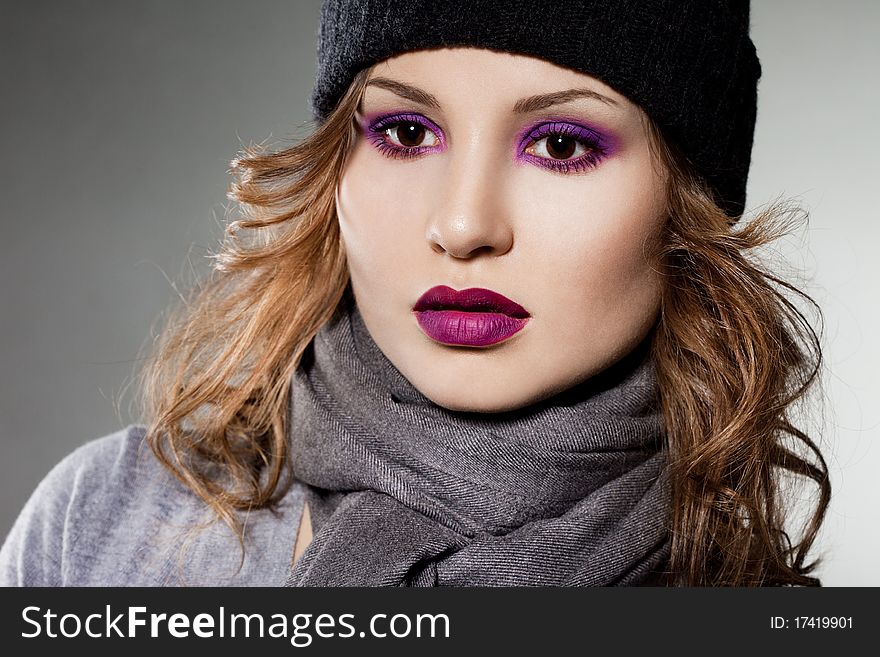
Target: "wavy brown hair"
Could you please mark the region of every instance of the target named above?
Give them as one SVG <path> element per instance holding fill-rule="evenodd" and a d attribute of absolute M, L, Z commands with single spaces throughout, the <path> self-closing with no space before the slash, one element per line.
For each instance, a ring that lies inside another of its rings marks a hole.
<path fill-rule="evenodd" d="M 797 207 L 777 200 L 740 227 L 715 204 L 710 190 L 679 153 L 665 141 L 656 126 L 648 124 L 648 135 L 659 164 L 667 171 L 667 219 L 659 256 L 663 277 L 661 311 L 652 345 L 657 370 L 669 455 L 669 473 L 672 491 L 672 536 L 671 581 L 693 585 L 820 585 L 811 574 L 818 562 L 806 562 L 831 498 L 827 465 L 816 442 L 793 424 L 793 413 L 818 381 L 822 366 L 821 339 L 806 313 L 812 311 L 821 327 L 822 312 L 809 296 L 769 271 L 755 253 L 790 232 L 805 216 Z M 818 497 L 796 539 L 787 524 L 796 514 L 793 494 L 785 495 L 784 487 L 792 478 L 814 482 Z"/>
<path fill-rule="evenodd" d="M 652 123 L 645 121 L 657 164 L 668 173 L 668 217 L 660 257 L 664 285 L 662 308 L 653 337 L 670 460 L 669 477 L 672 494 L 670 583 L 692 585 L 818 584 L 806 560 L 830 498 L 827 468 L 815 443 L 790 422 L 789 412 L 817 379 L 822 358 L 819 337 L 788 295 L 810 299 L 763 268 L 748 255 L 785 232 L 790 213 L 782 206 L 772 206 L 738 229 L 713 201 L 710 192 Z M 308 137 L 289 148 L 274 152 L 252 147 L 232 163 L 236 178 L 229 195 L 241 205 L 242 217 L 230 223 L 213 272 L 170 317 L 141 377 L 148 442 L 160 462 L 199 496 L 234 530 L 245 548 L 240 512 L 274 506 L 290 484 L 286 421 L 290 379 L 312 337 L 331 316 L 349 280 L 335 212 L 335 187 L 353 139 L 353 117 L 370 70 L 359 73 L 333 113 Z M 813 514 L 795 541 L 784 526 L 790 515 L 780 485 L 787 472 L 818 482 L 819 495 Z"/>

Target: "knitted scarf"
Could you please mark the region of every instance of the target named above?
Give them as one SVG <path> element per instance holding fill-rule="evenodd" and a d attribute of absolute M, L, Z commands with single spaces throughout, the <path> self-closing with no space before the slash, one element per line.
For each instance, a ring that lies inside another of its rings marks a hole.
<path fill-rule="evenodd" d="M 665 462 L 653 364 L 643 345 L 601 374 L 569 390 L 516 411 L 485 413 L 450 411 L 428 400 L 397 370 L 373 341 L 349 293 L 306 351 L 292 381 L 289 425 L 294 476 L 306 485 L 314 535 L 311 543 L 289 574 L 285 586 L 534 586 L 631 585 L 651 583 L 668 561 L 669 545 L 666 523 L 669 496 L 662 471 Z"/>

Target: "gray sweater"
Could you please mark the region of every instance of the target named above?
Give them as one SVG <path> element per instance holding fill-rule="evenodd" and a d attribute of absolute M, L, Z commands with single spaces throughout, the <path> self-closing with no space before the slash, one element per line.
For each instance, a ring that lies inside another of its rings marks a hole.
<path fill-rule="evenodd" d="M 204 503 L 160 465 L 144 442 L 144 427 L 130 426 L 124 430 L 90 442 L 77 449 L 55 466 L 38 486 L 20 514 L 0 550 L 0 586 L 274 586 L 283 584 L 288 573 L 304 500 L 304 487 L 296 481 L 275 511 L 262 510 L 250 513 L 246 519 L 246 548 L 243 561 L 238 539 L 221 520 L 202 529 L 198 528 L 213 516 Z"/>

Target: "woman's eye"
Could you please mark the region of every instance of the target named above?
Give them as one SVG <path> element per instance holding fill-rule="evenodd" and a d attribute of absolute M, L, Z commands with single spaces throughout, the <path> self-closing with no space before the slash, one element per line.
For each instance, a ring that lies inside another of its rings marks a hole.
<path fill-rule="evenodd" d="M 544 159 L 565 160 L 578 157 L 594 149 L 575 138 L 569 135 L 561 134 L 550 134 L 537 140 L 524 150 L 525 152 Z"/>
<path fill-rule="evenodd" d="M 412 121 L 402 121 L 384 128 L 382 132 L 392 144 L 408 149 L 413 148 L 417 148 L 432 147 L 440 144 L 440 140 L 434 132 L 422 124 Z"/>
<path fill-rule="evenodd" d="M 586 170 L 595 166 L 602 160 L 606 153 L 601 136 L 586 128 L 564 122 L 544 123 L 532 130 L 518 148 L 519 155 L 537 164 L 561 173 L 573 173 Z M 428 119 L 414 115 L 398 115 L 387 117 L 368 126 L 365 131 L 368 139 L 382 154 L 392 158 L 414 158 L 442 150 L 445 142 L 441 130 Z"/>

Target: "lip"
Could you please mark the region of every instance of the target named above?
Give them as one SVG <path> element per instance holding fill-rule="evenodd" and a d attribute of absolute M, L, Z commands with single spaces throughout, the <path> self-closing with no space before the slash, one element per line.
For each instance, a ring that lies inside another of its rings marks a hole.
<path fill-rule="evenodd" d="M 444 285 L 432 287 L 421 296 L 413 307 L 419 326 L 430 338 L 445 344 L 472 346 L 487 346 L 507 339 L 522 329 L 531 316 L 522 306 L 501 294 L 482 288 L 469 288 L 459 291 Z"/>

